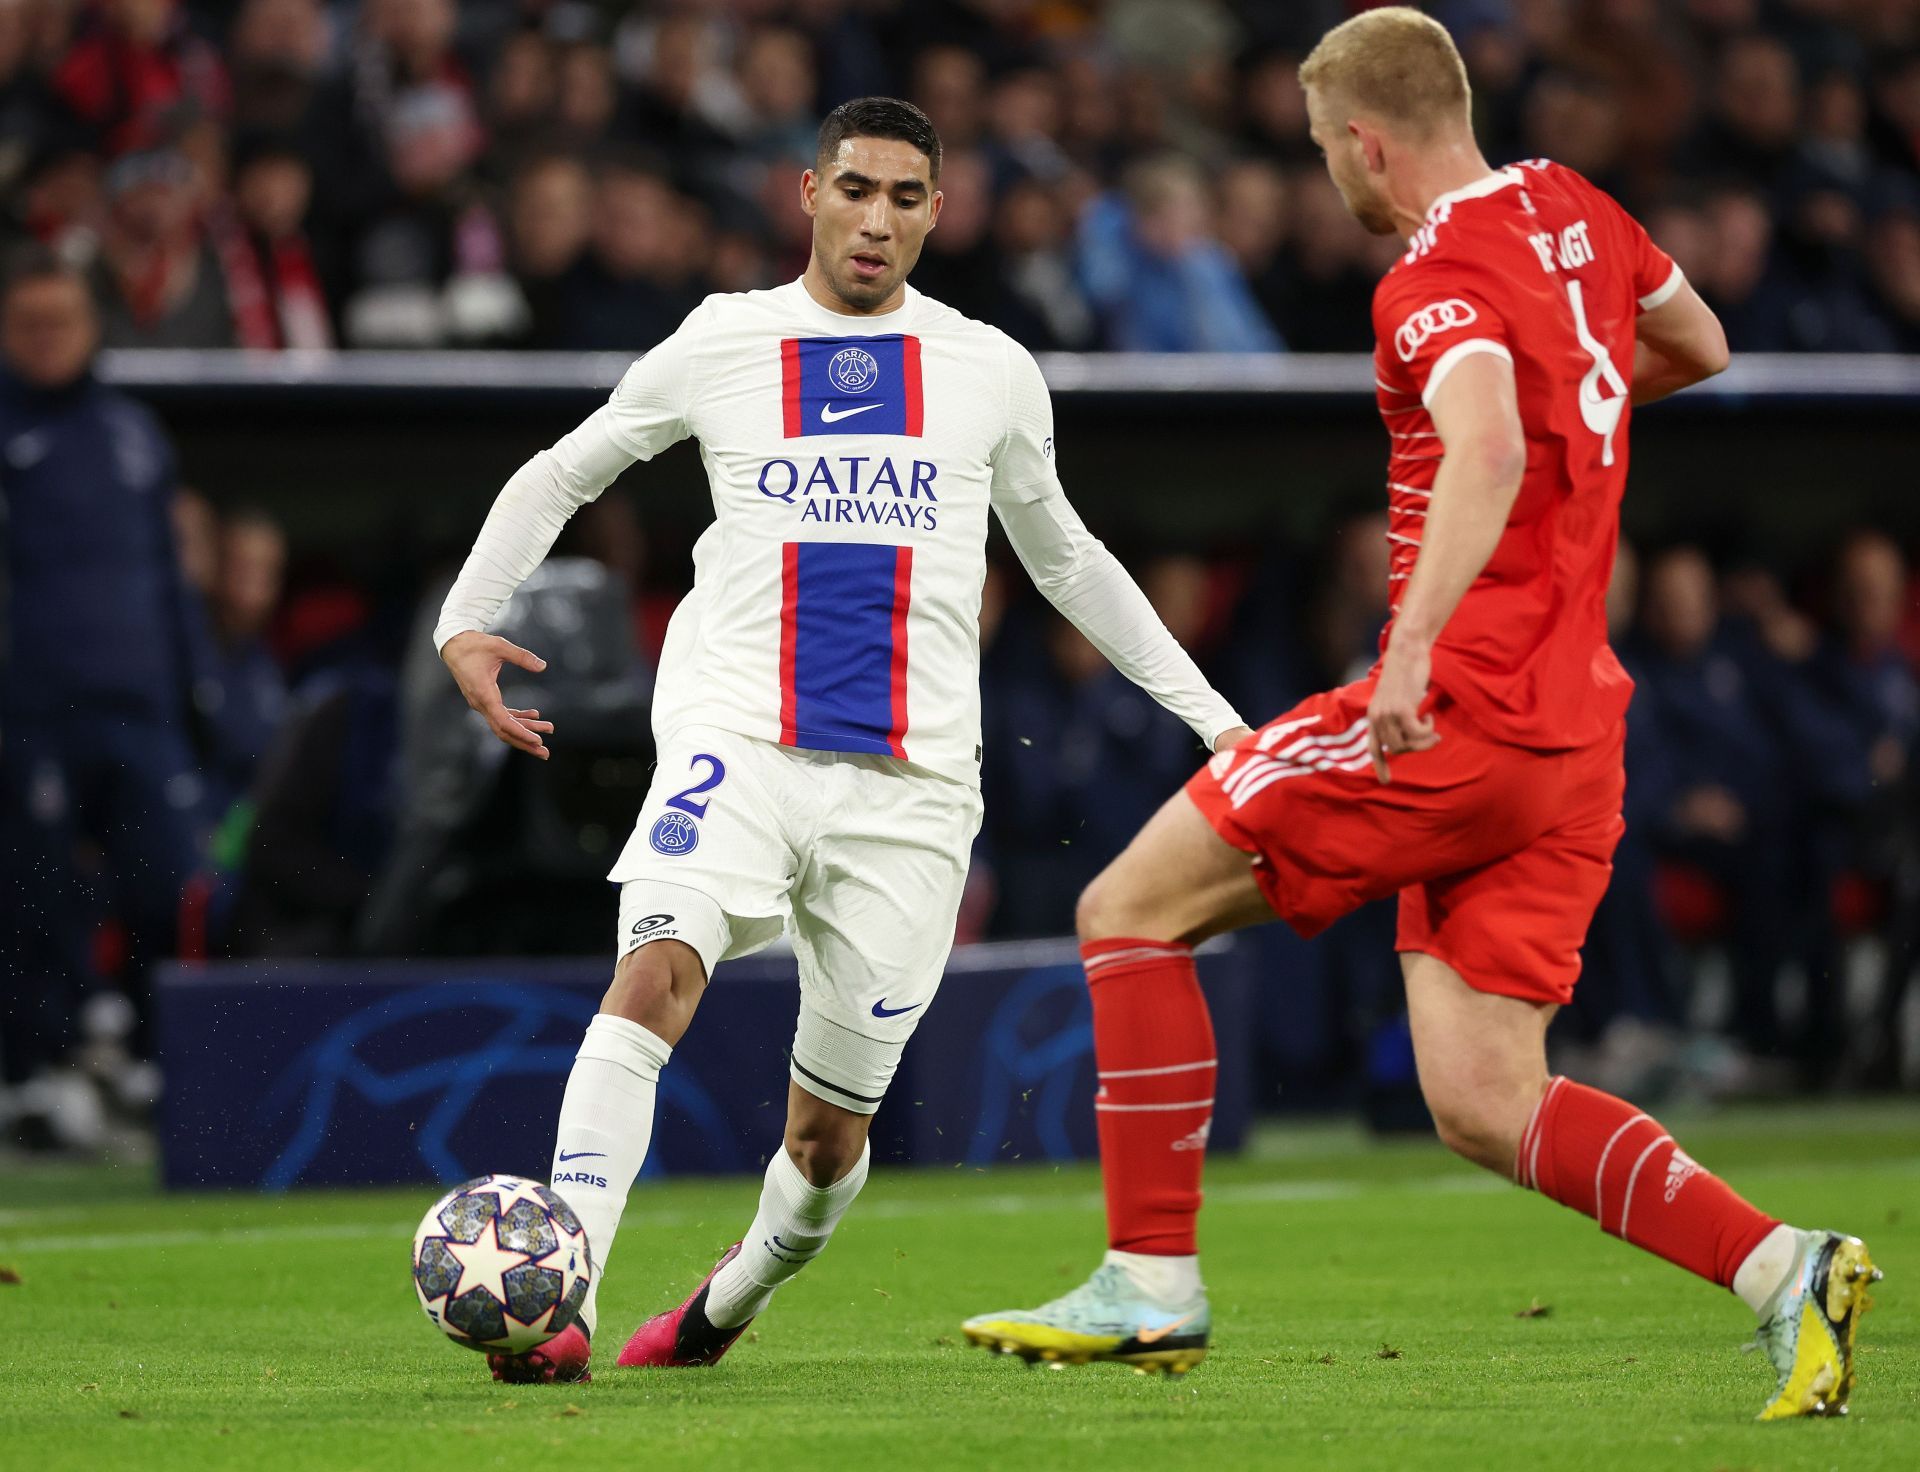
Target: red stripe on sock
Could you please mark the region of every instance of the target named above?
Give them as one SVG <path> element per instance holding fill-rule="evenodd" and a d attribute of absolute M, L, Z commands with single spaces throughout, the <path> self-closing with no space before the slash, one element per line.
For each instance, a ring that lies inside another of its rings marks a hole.
<path fill-rule="evenodd" d="M 1625 1101 L 1564 1079 L 1553 1080 L 1523 1141 L 1515 1176 L 1550 1198 L 1597 1220 L 1604 1230 L 1722 1286 L 1730 1287 L 1735 1272 L 1751 1251 L 1779 1222 L 1756 1209 L 1686 1154 L 1659 1122 Z"/>
<path fill-rule="evenodd" d="M 1092 1001 L 1098 1087 L 1095 1103 L 1106 1195 L 1110 1247 L 1155 1255 L 1194 1255 L 1206 1140 L 1213 1112 L 1216 1049 L 1209 1015 L 1188 946 L 1158 941 L 1115 937 L 1082 946 Z"/>

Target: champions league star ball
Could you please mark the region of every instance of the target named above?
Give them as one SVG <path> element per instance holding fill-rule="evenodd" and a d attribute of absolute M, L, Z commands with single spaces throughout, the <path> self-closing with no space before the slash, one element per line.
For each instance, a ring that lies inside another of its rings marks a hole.
<path fill-rule="evenodd" d="M 549 1186 L 511 1176 L 489 1175 L 468 1182 L 445 1195 L 427 1212 L 414 1237 L 412 1274 L 422 1308 L 430 1321 L 456 1343 L 483 1352 L 523 1353 L 548 1341 L 576 1321 L 594 1271 L 583 1226 L 571 1208 Z"/>

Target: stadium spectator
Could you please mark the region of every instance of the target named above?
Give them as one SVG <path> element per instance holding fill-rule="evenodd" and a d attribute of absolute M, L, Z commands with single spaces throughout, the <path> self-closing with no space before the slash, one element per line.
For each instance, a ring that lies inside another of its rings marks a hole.
<path fill-rule="evenodd" d="M 1883 210 L 1871 227 L 1867 255 L 1879 302 L 1894 330 L 1901 352 L 1920 352 L 1920 209 L 1905 203 Z"/>
<path fill-rule="evenodd" d="M 182 486 L 175 492 L 170 506 L 172 530 L 182 576 L 187 586 L 205 605 L 213 598 L 219 575 L 220 518 L 209 498 L 193 488 Z"/>
<path fill-rule="evenodd" d="M 558 55 L 550 38 L 536 31 L 521 31 L 507 37 L 495 59 L 487 86 L 486 121 L 490 143 L 486 167 L 495 175 L 509 174 L 547 140 L 555 125 L 555 109 L 560 92 Z"/>
<path fill-rule="evenodd" d="M 562 338 L 565 299 L 572 278 L 587 249 L 593 228 L 594 182 L 584 163 L 566 154 L 550 154 L 530 160 L 514 175 L 509 190 L 507 214 L 509 258 L 529 307 L 529 340 L 535 346 L 551 346 Z"/>
<path fill-rule="evenodd" d="M 244 795 L 285 714 L 287 695 L 284 675 L 268 648 L 267 633 L 283 592 L 287 550 L 285 535 L 277 522 L 263 512 L 248 510 L 227 517 L 219 530 L 217 574 L 211 604 L 217 653 L 212 676 L 195 695 L 210 734 L 208 772 L 215 813 Z"/>
<path fill-rule="evenodd" d="M 1268 321 L 1282 321 L 1290 306 L 1295 284 L 1283 254 L 1290 224 L 1286 180 L 1276 165 L 1263 160 L 1247 159 L 1230 164 L 1221 174 L 1215 187 L 1220 236 Z"/>
<path fill-rule="evenodd" d="M 989 800 L 988 842 L 996 867 L 999 896 L 992 927 L 997 935 L 1053 935 L 1085 885 L 1204 757 L 1189 732 L 1122 677 L 1077 629 L 1048 611 L 1041 615 L 1037 655 L 999 662 L 984 741 L 989 760 L 981 778 Z M 1205 656 L 1211 574 L 1201 558 L 1165 553 L 1144 563 L 1139 583 L 1161 618 L 1186 648 Z"/>
<path fill-rule="evenodd" d="M 1001 290 L 999 268 L 988 233 L 992 218 L 992 175 L 986 159 L 976 151 L 947 151 L 943 157 L 940 184 L 944 201 L 937 227 L 929 233 L 913 277 L 914 288 L 970 317 L 991 322 L 998 315 Z"/>
<path fill-rule="evenodd" d="M 283 133 L 299 128 L 314 104 L 327 64 L 330 40 L 327 16 L 319 0 L 243 0 L 234 18 L 228 41 L 233 94 L 233 122 L 236 129 Z"/>
<path fill-rule="evenodd" d="M 333 345 L 332 329 L 317 264 L 304 227 L 312 195 L 312 168 L 294 139 L 265 137 L 244 140 L 235 162 L 232 208 L 222 205 L 208 213 L 209 234 L 219 257 L 232 313 L 237 346 L 255 349 L 325 350 Z"/>
<path fill-rule="evenodd" d="M 602 171 L 595 194 L 590 251 L 572 274 L 560 308 L 554 345 L 573 349 L 646 350 L 672 332 L 700 299 L 693 278 L 695 244 L 688 235 L 689 217 L 698 208 L 674 191 L 669 181 L 650 161 L 631 158 L 615 162 Z"/>
<path fill-rule="evenodd" d="M 749 158 L 771 164 L 810 163 L 819 124 L 816 109 L 817 84 L 811 43 L 797 30 L 777 26 L 758 30 L 745 41 L 739 64 L 739 105 L 728 127 L 736 148 Z"/>
<path fill-rule="evenodd" d="M 1711 241 L 1708 272 L 1701 279 L 1700 292 L 1719 315 L 1734 351 L 1787 351 L 1793 340 L 1792 315 L 1794 303 L 1791 286 L 1774 261 L 1775 224 L 1762 197 L 1752 189 L 1735 185 L 1712 194 L 1704 207 Z"/>
<path fill-rule="evenodd" d="M 1721 53 L 1710 83 L 1710 106 L 1706 117 L 1685 153 L 1684 165 L 1690 173 L 1712 177 L 1734 177 L 1765 191 L 1779 183 L 1798 145 L 1801 96 L 1799 69 L 1792 53 L 1782 42 L 1760 33 L 1747 33 L 1731 39 Z"/>
<path fill-rule="evenodd" d="M 76 37 L 53 72 L 53 88 L 66 110 L 106 152 L 114 156 L 151 143 L 166 116 L 184 105 L 217 115 L 227 110 L 228 90 L 225 66 L 217 50 L 193 34 L 187 9 L 176 0 L 96 0 L 83 15 Z"/>
<path fill-rule="evenodd" d="M 348 22 L 318 0 L 247 0 L 206 13 L 175 0 L 96 0 L 76 16 L 48 0 L 15 0 L 0 13 L 0 177 L 28 231 L 88 259 L 103 223 L 87 182 L 125 151 L 149 152 L 189 132 L 296 137 L 313 170 L 310 234 L 324 291 L 346 340 L 421 345 L 551 340 L 517 311 L 484 224 L 527 162 L 557 150 L 595 167 L 606 153 L 642 148 L 667 162 L 670 184 L 714 213 L 713 262 L 694 261 L 708 284 L 742 285 L 799 271 L 788 168 L 806 158 L 816 118 L 836 101 L 861 92 L 904 92 L 928 108 L 954 157 L 983 157 L 990 180 L 954 179 L 949 198 L 979 188 L 988 241 L 1020 191 L 1046 190 L 1095 258 L 1101 342 L 1319 351 L 1365 347 L 1364 297 L 1390 257 L 1329 205 L 1325 180 L 1288 179 L 1284 240 L 1274 240 L 1272 178 L 1235 161 L 1240 154 L 1287 173 L 1315 163 L 1306 135 L 1296 58 L 1339 7 L 1137 3 L 1099 7 L 781 5 L 714 9 L 650 0 L 622 8 L 455 4 L 455 0 L 368 0 Z M 1908 6 L 1506 4 L 1461 0 L 1435 8 L 1463 41 L 1483 135 L 1496 162 L 1545 152 L 1592 175 L 1639 211 L 1706 209 L 1719 242 L 1703 274 L 1716 278 L 1736 351 L 1911 346 L 1917 334 L 1908 201 L 1920 187 L 1920 62 Z M 1162 162 L 1169 154 L 1219 186 L 1215 208 L 1199 208 Z M 1113 279 L 1153 285 L 1164 299 L 1136 309 L 1101 295 Z M 369 324 L 353 315 L 367 292 L 388 294 Z M 1126 197 L 1144 171 L 1154 198 L 1145 212 Z M 1230 283 L 1236 273 L 1253 285 L 1253 311 Z M 1012 210 L 1018 222 L 1035 224 L 1030 198 Z"/>
<path fill-rule="evenodd" d="M 620 92 L 612 54 L 605 46 L 583 42 L 562 47 L 558 64 L 558 95 L 554 121 L 555 140 L 575 150 L 586 151 L 602 146 L 611 135 L 620 104 Z"/>
<path fill-rule="evenodd" d="M 94 379 L 91 366 L 100 326 L 82 277 L 36 248 L 11 264 L 0 305 L 0 453 L 5 459 L 9 654 L 0 700 L 9 785 L 0 849 L 8 911 L 37 938 L 24 952 L 9 948 L 0 1024 L 12 1072 L 51 1065 L 74 1043 L 78 995 L 99 982 L 86 951 L 95 914 L 76 857 L 82 839 L 105 854 L 104 898 L 128 934 L 127 980 L 137 988 L 143 968 L 172 947 L 183 881 L 199 858 L 202 785 L 189 737 L 190 692 L 207 673 L 209 649 L 203 614 L 176 561 L 170 507 L 175 488 L 172 449 L 150 412 Z"/>
<path fill-rule="evenodd" d="M 122 155 L 111 167 L 106 178 L 110 204 L 94 276 L 104 345 L 115 347 L 207 348 L 232 346 L 235 339 L 232 309 L 216 255 L 207 241 L 197 216 L 192 165 L 177 148 L 165 147 Z"/>
<path fill-rule="evenodd" d="M 1627 715 L 1625 831 L 1613 856 L 1614 877 L 1595 914 L 1582 958 L 1582 976 L 1568 1017 L 1573 1031 L 1594 1047 L 1581 1077 L 1610 1091 L 1631 1087 L 1662 1086 L 1657 1071 L 1669 1062 L 1686 1019 L 1680 955 L 1655 903 L 1656 840 L 1672 802 L 1674 774 L 1665 758 L 1672 739 L 1660 728 L 1655 699 L 1637 689 Z M 1640 596 L 1640 560 L 1634 545 L 1622 539 L 1607 597 L 1609 640 L 1617 647 L 1631 648 L 1634 612 Z"/>
<path fill-rule="evenodd" d="M 1210 230 L 1212 212 L 1201 171 L 1182 155 L 1166 154 L 1136 166 L 1128 175 L 1124 191 L 1095 200 L 1083 217 L 1080 230 L 1080 273 L 1086 291 L 1106 323 L 1106 346 L 1125 351 L 1191 352 L 1250 352 L 1278 350 L 1283 344 L 1258 306 L 1233 260 Z"/>
<path fill-rule="evenodd" d="M 1852 534 L 1842 546 L 1835 571 L 1833 636 L 1822 649 L 1821 662 L 1869 756 L 1868 765 L 1876 786 L 1902 782 L 1920 739 L 1920 685 L 1900 646 L 1899 636 L 1908 594 L 1908 565 L 1896 542 L 1881 532 L 1865 530 Z"/>
<path fill-rule="evenodd" d="M 1766 713 L 1724 634 L 1713 570 L 1699 549 L 1682 544 L 1654 556 L 1646 569 L 1638 630 L 1622 654 L 1636 684 L 1636 705 L 1658 736 L 1658 750 L 1647 754 L 1667 771 L 1670 799 L 1655 817 L 1658 851 L 1704 876 L 1725 895 L 1729 913 L 1726 929 L 1736 997 L 1730 1028 L 1756 1057 L 1780 1054 L 1785 1040 L 1776 988 L 1790 900 L 1788 879 L 1789 773 Z"/>
<path fill-rule="evenodd" d="M 172 0 L 100 0 L 69 25 L 61 6 L 18 0 L 0 18 L 0 182 L 18 181 L 34 235 L 87 256 L 103 225 L 86 203 L 86 174 L 195 130 L 297 137 L 314 173 L 310 231 L 324 292 L 350 342 L 549 342 L 503 289 L 485 224 L 527 161 L 558 151 L 594 168 L 609 151 L 649 149 L 671 168 L 667 183 L 712 211 L 714 248 L 692 251 L 706 284 L 753 284 L 800 270 L 786 167 L 804 160 L 816 118 L 851 89 L 906 93 L 928 108 L 955 158 L 979 154 L 990 178 L 953 178 L 947 198 L 983 191 L 974 218 L 995 223 L 1022 190 L 1045 189 L 1102 266 L 1088 282 L 1097 297 L 1114 277 L 1146 283 L 1142 310 L 1101 301 L 1102 342 L 1349 349 L 1366 322 L 1353 308 L 1389 261 L 1325 200 L 1325 180 L 1287 180 L 1284 240 L 1274 240 L 1272 175 L 1312 165 L 1295 60 L 1333 6 L 1123 5 L 1081 10 L 764 5 L 738 16 L 646 0 L 612 18 L 589 8 L 456 7 L 452 0 L 368 0 L 347 28 L 317 0 L 242 0 L 225 13 L 225 57 L 206 39 L 208 16 Z M 1736 349 L 1845 351 L 1911 344 L 1919 331 L 1907 217 L 1920 182 L 1920 66 L 1903 6 L 1499 4 L 1462 0 L 1435 9 L 1464 42 L 1484 141 L 1496 161 L 1546 153 L 1593 176 L 1638 210 L 1707 208 L 1718 244 L 1707 261 Z M 1219 252 L 1162 163 L 1166 154 L 1207 170 L 1228 211 L 1258 214 Z M 1254 289 L 1258 312 L 1236 303 L 1227 256 Z M 1124 198 L 1143 172 L 1155 181 L 1150 210 Z"/>
<path fill-rule="evenodd" d="M 1381 273 L 1368 264 L 1375 248 L 1345 207 L 1323 167 L 1316 165 L 1298 168 L 1287 177 L 1290 220 L 1282 272 L 1270 273 L 1264 285 L 1292 349 L 1300 352 L 1371 351 L 1371 306 L 1374 287 Z"/>
<path fill-rule="evenodd" d="M 1033 351 L 1083 351 L 1095 345 L 1099 325 L 1075 275 L 1070 242 L 1070 219 L 1054 189 L 1037 180 L 1020 180 L 1002 197 L 994 222 L 994 244 L 998 259 L 996 299 L 991 321 Z"/>
<path fill-rule="evenodd" d="M 505 250 L 499 227 L 473 173 L 482 138 L 468 97 L 460 86 L 438 81 L 411 88 L 393 101 L 385 116 L 386 161 L 396 192 L 370 220 L 356 242 L 351 276 L 358 285 L 344 306 L 346 337 L 357 346 L 431 346 L 510 339 L 526 329 L 526 305 L 517 287 L 505 273 Z"/>

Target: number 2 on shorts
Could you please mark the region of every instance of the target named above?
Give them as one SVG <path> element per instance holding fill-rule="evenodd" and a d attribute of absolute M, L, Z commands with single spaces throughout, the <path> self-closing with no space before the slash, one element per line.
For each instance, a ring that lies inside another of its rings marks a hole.
<path fill-rule="evenodd" d="M 693 801 L 699 794 L 707 792 L 718 786 L 725 779 L 725 765 L 718 757 L 703 753 L 693 756 L 689 768 L 697 770 L 703 762 L 709 769 L 707 776 L 695 785 L 684 789 L 665 800 L 665 805 L 688 814 L 696 819 L 705 817 L 709 805 L 707 801 Z"/>

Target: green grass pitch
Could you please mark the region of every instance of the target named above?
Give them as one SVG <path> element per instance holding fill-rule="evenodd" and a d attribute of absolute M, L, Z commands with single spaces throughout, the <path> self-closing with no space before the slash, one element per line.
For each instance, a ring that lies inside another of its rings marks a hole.
<path fill-rule="evenodd" d="M 1602 1235 L 1585 1220 L 1458 1165 L 1431 1143 L 1375 1144 L 1346 1129 L 1265 1131 L 1245 1158 L 1212 1165 L 1202 1247 L 1218 1325 L 1214 1356 L 1184 1381 L 1137 1376 L 1117 1367 L 1034 1370 L 965 1346 L 956 1326 L 965 1314 L 1052 1297 L 1092 1267 L 1102 1244 L 1097 1175 L 1090 1167 L 879 1171 L 827 1254 L 790 1286 L 723 1365 L 704 1372 L 603 1372 L 589 1387 L 497 1387 L 476 1356 L 441 1341 L 417 1310 L 406 1271 L 407 1238 L 433 1191 L 158 1196 L 140 1172 L 9 1167 L 0 1207 L 0 1263 L 20 1279 L 0 1289 L 0 1466 L 25 1469 L 328 1469 L 798 1469 L 1073 1468 L 1716 1469 L 1914 1469 L 1920 1458 L 1920 1111 L 1909 1105 L 1752 1111 L 1669 1121 L 1695 1154 L 1778 1215 L 1864 1234 L 1888 1275 L 1863 1329 L 1860 1383 L 1848 1422 L 1751 1423 L 1772 1381 L 1764 1362 L 1738 1352 L 1751 1320 L 1732 1298 Z M 639 1317 L 680 1297 L 751 1216 L 756 1181 L 649 1184 L 636 1191 L 601 1302 L 606 1363 Z"/>

